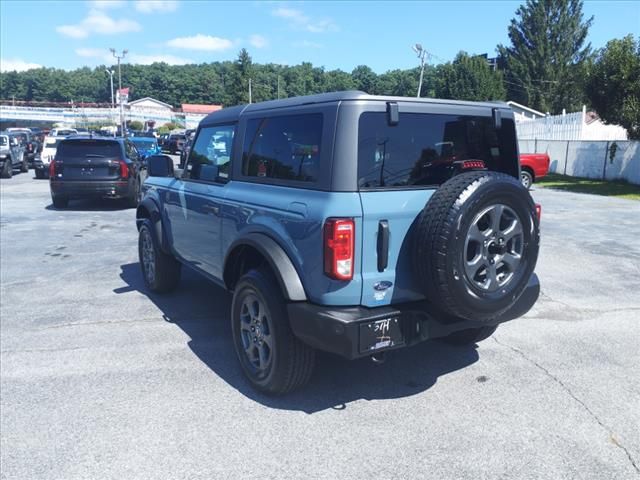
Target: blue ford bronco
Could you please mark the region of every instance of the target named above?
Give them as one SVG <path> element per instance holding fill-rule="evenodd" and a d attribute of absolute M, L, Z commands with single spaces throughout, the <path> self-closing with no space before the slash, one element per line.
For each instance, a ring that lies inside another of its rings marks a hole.
<path fill-rule="evenodd" d="M 519 180 L 518 148 L 513 113 L 506 104 L 374 96 L 352 91 L 285 99 L 222 109 L 201 121 L 183 171 L 175 168 L 170 156 L 149 156 L 142 200 L 137 209 L 140 266 L 148 289 L 163 293 L 177 286 L 182 265 L 188 266 L 233 293 L 231 317 L 234 344 L 242 370 L 254 388 L 272 394 L 284 394 L 310 380 L 316 349 L 353 359 L 368 356 L 380 361 L 386 352 L 438 337 L 456 344 L 472 344 L 490 336 L 500 323 L 525 315 L 538 298 L 540 287 L 534 271 L 539 249 L 539 209 Z"/>

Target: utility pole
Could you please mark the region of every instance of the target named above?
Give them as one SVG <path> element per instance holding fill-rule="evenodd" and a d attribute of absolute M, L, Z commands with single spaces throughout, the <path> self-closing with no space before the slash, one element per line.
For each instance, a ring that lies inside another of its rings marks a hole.
<path fill-rule="evenodd" d="M 121 59 L 123 59 L 128 52 L 128 50 L 122 50 L 121 56 L 117 54 L 115 49 L 111 48 L 110 50 L 115 58 L 117 59 L 118 72 L 119 90 L 119 105 L 120 119 L 121 133 L 124 138 L 125 134 L 125 128 L 123 110 L 122 94 L 121 71 Z"/>
<path fill-rule="evenodd" d="M 110 121 L 112 124 L 114 119 L 113 116 L 115 105 L 114 99 L 113 80 L 113 76 L 115 72 L 113 69 L 106 69 L 105 67 L 105 71 L 109 74 L 110 78 L 110 82 L 111 104 Z M 115 133 L 114 131 L 114 135 L 115 137 Z"/>
<path fill-rule="evenodd" d="M 249 78 L 249 104 L 253 103 L 252 102 L 252 80 L 253 79 Z"/>
<path fill-rule="evenodd" d="M 280 75 L 278 75 L 277 78 L 277 98 L 280 99 Z"/>
<path fill-rule="evenodd" d="M 107 69 L 105 68 L 106 73 L 108 73 L 110 77 L 110 83 L 111 103 L 112 110 L 115 106 L 114 98 L 113 81 L 113 76 L 115 72 L 113 70 Z"/>
<path fill-rule="evenodd" d="M 427 54 L 427 50 L 424 50 L 421 44 L 418 43 L 411 47 L 417 55 L 420 60 L 421 69 L 420 74 L 419 83 L 417 93 L 417 98 L 420 98 L 421 94 L 421 89 L 423 81 L 424 70 L 425 66 L 425 58 Z"/>

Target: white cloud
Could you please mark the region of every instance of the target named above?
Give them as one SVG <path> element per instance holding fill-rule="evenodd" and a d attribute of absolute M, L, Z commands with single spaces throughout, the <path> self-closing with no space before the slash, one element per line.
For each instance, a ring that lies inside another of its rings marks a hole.
<path fill-rule="evenodd" d="M 228 39 L 213 36 L 199 34 L 189 37 L 180 37 L 170 40 L 166 44 L 167 46 L 175 48 L 195 50 L 214 51 L 220 51 L 228 49 L 233 46 L 233 42 Z"/>
<path fill-rule="evenodd" d="M 90 7 L 93 8 L 102 10 L 104 9 L 121 8 L 127 3 L 123 0 L 92 0 L 88 2 Z"/>
<path fill-rule="evenodd" d="M 187 64 L 194 63 L 194 61 L 190 59 L 179 57 L 172 55 L 166 55 L 162 54 L 158 55 L 149 55 L 131 54 L 129 63 L 145 65 L 149 65 L 153 63 L 158 63 L 162 62 L 166 63 L 170 65 L 183 65 Z"/>
<path fill-rule="evenodd" d="M 78 56 L 85 57 L 102 57 L 106 55 L 107 55 L 108 51 L 106 49 L 84 48 L 76 48 L 75 52 Z"/>
<path fill-rule="evenodd" d="M 143 13 L 164 13 L 171 12 L 175 11 L 178 7 L 178 1 L 174 0 L 139 0 L 134 2 L 134 6 L 137 11 Z"/>
<path fill-rule="evenodd" d="M 285 7 L 281 7 L 272 11 L 272 15 L 287 20 L 293 28 L 305 30 L 314 33 L 320 33 L 328 31 L 337 31 L 338 27 L 331 18 L 315 19 L 305 14 L 300 10 Z"/>
<path fill-rule="evenodd" d="M 133 20 L 123 18 L 121 19 L 113 19 L 101 11 L 93 9 L 89 11 L 88 15 L 80 23 L 73 25 L 63 25 L 56 27 L 57 33 L 73 38 L 86 38 L 92 34 L 114 35 L 122 33 L 140 31 L 142 26 Z"/>
<path fill-rule="evenodd" d="M 5 59 L 3 57 L 0 61 L 0 71 L 4 72 L 15 71 L 19 72 L 28 70 L 33 69 L 42 68 L 42 65 L 34 63 L 27 62 L 23 60 L 19 59 Z"/>
<path fill-rule="evenodd" d="M 267 46 L 268 46 L 268 40 L 264 37 L 260 35 L 256 34 L 252 35 L 251 35 L 249 39 L 249 43 L 253 46 L 257 48 L 263 48 Z"/>
<path fill-rule="evenodd" d="M 322 48 L 325 46 L 321 44 L 316 42 L 315 42 L 304 40 L 305 41 L 295 42 L 293 44 L 294 47 L 303 48 Z"/>

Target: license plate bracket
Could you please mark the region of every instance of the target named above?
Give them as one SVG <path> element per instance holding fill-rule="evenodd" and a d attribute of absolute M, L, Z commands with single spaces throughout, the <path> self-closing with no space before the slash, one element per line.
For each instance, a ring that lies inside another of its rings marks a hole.
<path fill-rule="evenodd" d="M 369 352 L 373 353 L 380 350 L 393 347 L 404 344 L 404 337 L 402 331 L 400 318 L 396 317 L 393 317 L 361 324 L 359 329 L 360 335 L 359 349 L 360 353 L 364 353 Z"/>

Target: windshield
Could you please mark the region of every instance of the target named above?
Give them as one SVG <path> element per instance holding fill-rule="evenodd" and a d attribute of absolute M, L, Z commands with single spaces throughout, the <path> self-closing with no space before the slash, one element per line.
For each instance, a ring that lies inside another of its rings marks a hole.
<path fill-rule="evenodd" d="M 0 146 L 7 146 L 8 144 L 8 137 L 6 136 L 0 136 Z"/>
<path fill-rule="evenodd" d="M 132 139 L 132 140 L 136 146 L 137 147 L 143 149 L 149 149 L 154 148 L 156 144 L 155 140 L 148 139 L 144 139 L 139 137 L 137 137 Z"/>

